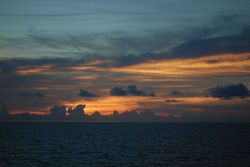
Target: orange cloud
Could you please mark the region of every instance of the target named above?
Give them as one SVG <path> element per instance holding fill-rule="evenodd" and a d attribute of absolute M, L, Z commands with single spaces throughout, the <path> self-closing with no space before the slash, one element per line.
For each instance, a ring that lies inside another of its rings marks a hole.
<path fill-rule="evenodd" d="M 22 68 L 17 70 L 16 73 L 20 75 L 28 75 L 40 73 L 49 71 L 53 66 L 54 65 L 40 65 L 42 66 L 38 66 L 32 67 L 33 66 L 29 67 L 31 66 L 27 67 L 22 67 Z"/>
<path fill-rule="evenodd" d="M 143 63 L 119 68 L 112 68 L 111 71 L 116 72 L 120 72 L 138 74 L 145 74 L 149 75 L 150 74 L 156 76 L 166 76 L 185 77 L 205 75 L 230 74 L 230 75 L 245 74 L 250 74 L 250 53 L 244 53 L 242 54 L 230 54 L 216 55 L 207 57 L 188 59 L 161 60 L 152 60 L 148 62 Z"/>
<path fill-rule="evenodd" d="M 66 69 L 73 71 L 85 71 L 89 70 L 98 72 L 99 71 L 103 71 L 103 69 L 99 67 L 96 67 L 100 64 L 104 62 L 100 60 L 94 60 L 96 61 L 92 61 L 85 63 L 81 64 L 81 65 L 69 67 Z"/>

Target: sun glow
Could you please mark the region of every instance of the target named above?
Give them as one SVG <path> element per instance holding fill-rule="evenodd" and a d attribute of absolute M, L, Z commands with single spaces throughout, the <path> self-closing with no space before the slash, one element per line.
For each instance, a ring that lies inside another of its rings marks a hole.
<path fill-rule="evenodd" d="M 126 96 L 122 97 L 116 96 L 105 96 L 107 97 L 103 97 L 92 100 L 81 100 L 74 102 L 62 102 L 62 104 L 67 106 L 68 107 L 72 107 L 77 105 L 78 104 L 84 104 L 86 105 L 85 112 L 88 114 L 90 114 L 96 111 L 97 111 L 105 115 L 110 114 L 115 110 L 121 112 L 128 111 L 126 110 L 131 110 L 135 109 L 139 107 L 139 103 L 143 101 L 143 102 L 152 101 L 150 102 L 157 101 L 162 101 L 162 99 L 158 97 L 152 97 L 132 96 Z"/>

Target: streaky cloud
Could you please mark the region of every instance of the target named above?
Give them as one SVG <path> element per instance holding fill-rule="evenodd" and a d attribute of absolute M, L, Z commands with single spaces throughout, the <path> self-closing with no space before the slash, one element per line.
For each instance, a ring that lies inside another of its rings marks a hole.
<path fill-rule="evenodd" d="M 18 95 L 22 97 L 26 97 L 31 98 L 36 97 L 40 98 L 44 98 L 45 96 L 42 92 L 34 91 L 21 91 L 23 92 L 19 92 Z"/>

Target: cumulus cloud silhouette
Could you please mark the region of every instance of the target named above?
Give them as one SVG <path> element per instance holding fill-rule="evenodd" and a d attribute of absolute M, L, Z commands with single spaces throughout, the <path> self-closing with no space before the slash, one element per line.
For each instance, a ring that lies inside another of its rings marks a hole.
<path fill-rule="evenodd" d="M 92 98 L 97 96 L 97 95 L 88 91 L 89 90 L 80 89 L 79 96 L 83 97 L 84 98 Z"/>
<path fill-rule="evenodd" d="M 111 89 L 110 94 L 113 96 L 126 96 L 128 94 L 126 90 L 124 88 L 120 87 L 115 87 Z"/>
<path fill-rule="evenodd" d="M 134 85 L 131 85 L 127 87 L 127 89 L 128 93 L 136 96 L 145 96 L 146 94 L 144 91 L 140 90 Z"/>
<path fill-rule="evenodd" d="M 67 109 L 66 106 L 56 106 L 58 105 L 54 106 L 50 109 L 50 114 L 51 118 L 58 120 L 65 120 L 66 116 Z"/>
<path fill-rule="evenodd" d="M 242 98 L 242 99 L 250 96 L 249 90 L 248 89 L 244 84 L 240 83 L 238 84 L 234 84 L 222 86 L 218 86 L 213 88 L 210 88 L 208 91 L 212 97 L 219 98 L 226 100 L 231 99 L 235 97 Z"/>
<path fill-rule="evenodd" d="M 67 119 L 74 120 L 79 120 L 83 119 L 85 115 L 85 111 L 84 110 L 86 106 L 87 105 L 79 104 L 74 107 L 76 108 L 70 108 L 72 107 L 68 108 L 68 109 L 66 113 L 67 117 Z"/>
<path fill-rule="evenodd" d="M 151 92 L 152 93 L 147 93 L 144 91 L 137 88 L 136 85 L 133 84 L 133 85 L 126 86 L 128 87 L 126 89 L 121 87 L 115 87 L 111 89 L 110 94 L 114 96 L 124 96 L 128 95 L 139 96 L 152 96 L 152 97 L 156 96 L 155 93 Z"/>
<path fill-rule="evenodd" d="M 78 121 L 83 119 L 85 115 L 85 111 L 84 110 L 86 106 L 87 105 L 79 104 L 74 107 L 75 108 L 69 107 L 67 109 L 67 107 L 63 105 L 59 106 L 56 105 L 51 108 L 47 119 L 52 120 L 59 120 L 68 121 L 66 120 Z"/>

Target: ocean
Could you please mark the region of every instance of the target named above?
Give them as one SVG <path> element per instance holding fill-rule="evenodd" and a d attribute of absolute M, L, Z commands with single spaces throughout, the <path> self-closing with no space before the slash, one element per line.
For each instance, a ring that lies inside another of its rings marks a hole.
<path fill-rule="evenodd" d="M 33 123 L 23 122 L 15 123 L 0 123 L 0 167 L 45 167 L 49 166 L 54 167 L 89 167 L 169 167 L 200 167 L 204 166 L 213 167 L 250 167 L 250 124 L 238 123 L 140 123 L 77 123 L 67 122 L 63 123 L 55 122 L 37 122 Z"/>

